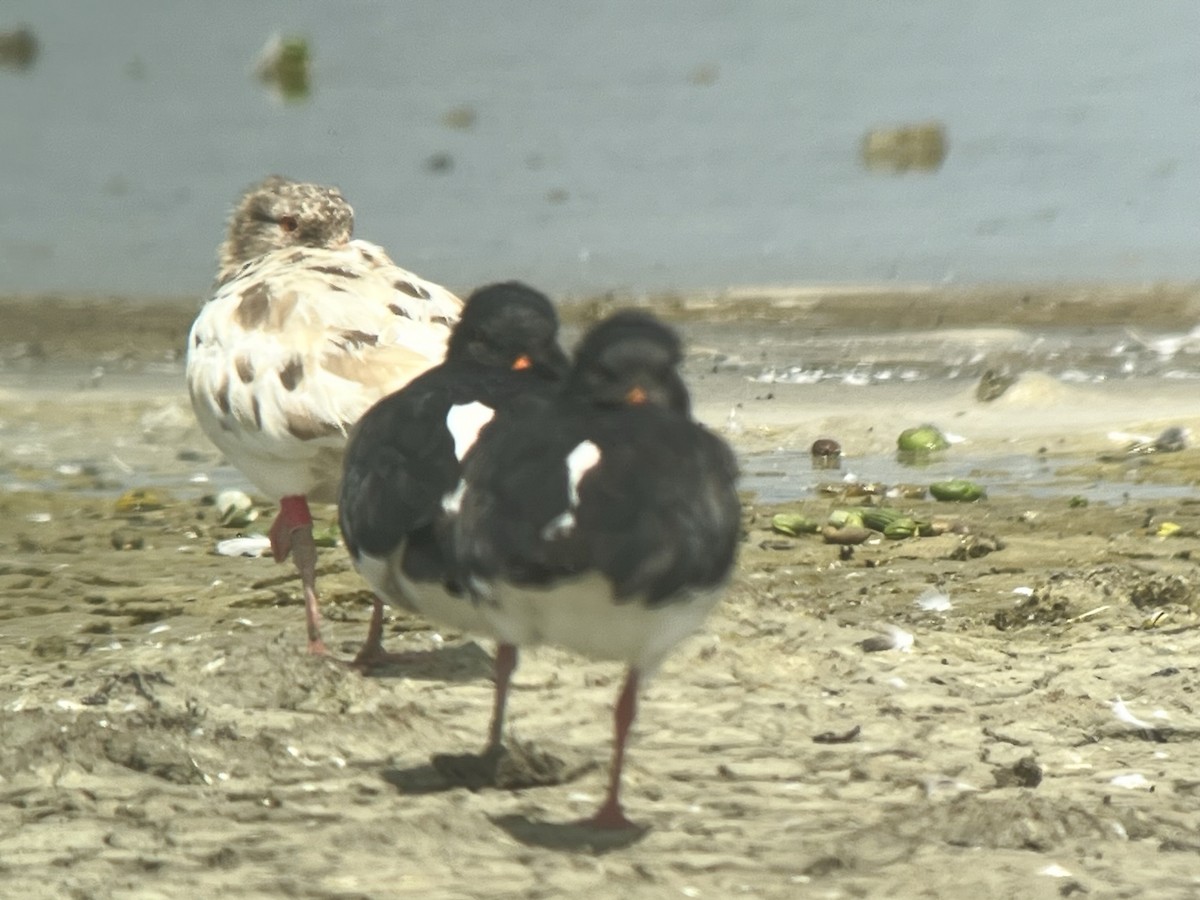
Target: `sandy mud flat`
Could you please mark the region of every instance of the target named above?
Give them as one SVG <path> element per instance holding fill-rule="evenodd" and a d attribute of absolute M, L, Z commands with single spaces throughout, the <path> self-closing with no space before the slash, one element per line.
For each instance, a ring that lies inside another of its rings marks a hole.
<path fill-rule="evenodd" d="M 602 795 L 619 668 L 546 649 L 525 654 L 511 702 L 510 741 L 516 750 L 501 787 L 469 786 L 445 757 L 480 749 L 491 705 L 490 648 L 395 611 L 388 622 L 388 649 L 412 651 L 412 661 L 364 677 L 331 660 L 305 656 L 300 587 L 289 566 L 213 553 L 236 530 L 219 526 L 209 498 L 218 487 L 243 485 L 191 422 L 178 356 L 189 315 L 176 306 L 95 306 L 89 329 L 80 324 L 81 301 L 2 306 L 22 323 L 0 343 L 0 896 L 43 898 L 278 897 L 959 897 L 1194 897 L 1200 894 L 1200 589 L 1200 508 L 1187 488 L 1200 478 L 1200 449 L 1113 462 L 1113 431 L 1154 433 L 1170 424 L 1200 432 L 1200 394 L 1187 380 L 1145 379 L 1076 386 L 1029 371 L 995 402 L 979 403 L 969 379 L 878 386 L 765 383 L 760 373 L 778 361 L 780 321 L 676 309 L 693 350 L 687 369 L 703 420 L 727 433 L 748 462 L 835 435 L 848 453 L 842 474 L 889 450 L 899 429 L 930 419 L 967 439 L 951 450 L 973 460 L 965 475 L 988 483 L 988 458 L 1027 454 L 1064 478 L 1062 493 L 994 492 L 980 504 L 892 501 L 919 518 L 950 517 L 957 527 L 943 535 L 846 547 L 772 532 L 770 516 L 783 509 L 820 517 L 859 500 L 816 493 L 811 469 L 781 474 L 774 505 L 747 495 L 742 556 L 727 597 L 704 631 L 683 645 L 646 690 L 626 772 L 627 811 L 645 830 L 615 839 L 570 828 Z M 365 633 L 369 598 L 338 545 L 320 551 L 327 636 L 339 657 L 350 657 Z M 1041 321 L 916 322 L 928 350 L 1035 333 Z M 1078 477 L 1119 488 L 1084 507 L 1070 502 Z M 264 500 L 247 532 L 265 529 L 274 511 Z M 820 327 L 863 330 L 849 319 Z"/>

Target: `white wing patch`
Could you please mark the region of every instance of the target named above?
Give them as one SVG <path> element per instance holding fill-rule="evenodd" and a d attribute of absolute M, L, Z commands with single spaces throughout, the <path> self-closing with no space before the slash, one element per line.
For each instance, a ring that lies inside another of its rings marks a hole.
<path fill-rule="evenodd" d="M 455 454 L 460 463 L 477 439 L 480 431 L 494 418 L 495 410 L 479 402 L 452 406 L 446 418 L 446 425 L 455 442 Z"/>
<path fill-rule="evenodd" d="M 583 442 L 574 448 L 567 457 L 569 504 L 572 508 L 577 507 L 579 502 L 578 487 L 580 482 L 585 475 L 601 461 L 601 455 L 599 447 L 589 440 Z"/>
<path fill-rule="evenodd" d="M 441 504 L 443 511 L 450 515 L 457 515 L 461 508 L 463 498 L 467 489 L 467 482 L 464 480 L 460 480 L 455 490 L 444 495 Z"/>
<path fill-rule="evenodd" d="M 589 440 L 578 444 L 566 457 L 568 481 L 568 508 L 549 522 L 543 529 L 541 535 L 544 540 L 552 540 L 568 535 L 576 525 L 574 511 L 579 505 L 579 484 L 584 476 L 600 462 L 601 456 L 599 447 Z"/>

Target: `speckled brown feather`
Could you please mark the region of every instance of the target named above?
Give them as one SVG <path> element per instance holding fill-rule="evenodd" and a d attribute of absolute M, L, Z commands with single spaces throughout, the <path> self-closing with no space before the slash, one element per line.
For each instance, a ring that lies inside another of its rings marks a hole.
<path fill-rule="evenodd" d="M 194 409 L 203 431 L 258 488 L 273 497 L 304 495 L 315 501 L 332 501 L 336 495 L 341 453 L 349 429 L 369 406 L 441 360 L 451 324 L 458 319 L 461 303 L 451 292 L 395 265 L 381 247 L 349 239 L 353 214 L 336 189 L 290 182 L 273 176 L 254 188 L 239 203 L 220 253 L 221 267 L 217 288 L 195 321 L 188 342 L 187 379 Z M 295 217 L 295 227 L 285 231 L 277 222 L 280 216 Z M 251 260 L 238 255 L 266 248 Z"/>

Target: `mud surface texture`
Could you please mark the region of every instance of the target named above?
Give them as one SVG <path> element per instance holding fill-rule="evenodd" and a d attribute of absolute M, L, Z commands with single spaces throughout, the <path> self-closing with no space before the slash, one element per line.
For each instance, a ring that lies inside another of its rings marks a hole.
<path fill-rule="evenodd" d="M 193 426 L 179 371 L 180 326 L 162 310 L 76 345 L 69 326 L 7 338 L 3 357 L 11 388 L 0 392 L 0 822 L 0 895 L 31 898 L 296 897 L 314 898 L 627 897 L 1194 897 L 1200 894 L 1200 587 L 1200 507 L 1189 498 L 1087 504 L 1010 492 L 968 505 L 897 499 L 886 502 L 949 527 L 941 535 L 846 546 L 770 530 L 776 511 L 818 517 L 864 499 L 803 493 L 778 506 L 747 499 L 741 560 L 725 600 L 702 633 L 683 644 L 644 693 L 625 775 L 626 810 L 642 829 L 613 836 L 571 825 L 597 805 L 605 785 L 619 667 L 545 649 L 525 654 L 516 675 L 504 758 L 479 759 L 491 707 L 490 648 L 392 610 L 385 643 L 409 660 L 364 676 L 335 660 L 306 656 L 300 586 L 290 566 L 214 553 L 217 541 L 267 528 L 275 509 L 259 498 L 259 519 L 239 529 L 219 526 L 210 495 L 225 484 L 244 487 Z M 832 429 L 848 452 L 872 440 L 882 444 L 929 409 L 978 427 L 982 450 L 1090 453 L 1089 478 L 1188 486 L 1200 476 L 1198 449 L 1127 462 L 1100 461 L 1106 429 L 1200 424 L 1200 410 L 1153 390 L 1105 407 L 1069 393 L 980 413 L 965 384 L 950 397 L 806 408 L 804 393 L 782 390 L 732 438 L 741 450 L 801 446 Z M 319 551 L 326 635 L 338 659 L 350 659 L 365 635 L 370 595 L 335 543 Z M 689 363 L 706 419 L 719 428 L 729 399 L 748 404 L 764 390 L 739 373 L 721 381 L 709 355 Z"/>

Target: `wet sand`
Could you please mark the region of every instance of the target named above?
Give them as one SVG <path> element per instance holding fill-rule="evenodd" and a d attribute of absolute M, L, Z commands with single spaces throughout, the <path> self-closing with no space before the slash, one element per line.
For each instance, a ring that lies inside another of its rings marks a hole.
<path fill-rule="evenodd" d="M 780 508 L 820 516 L 851 501 L 805 494 L 774 508 L 746 498 L 746 538 L 731 590 L 705 630 L 681 647 L 645 692 L 626 776 L 627 812 L 647 830 L 615 840 L 565 826 L 591 809 L 603 793 L 619 668 L 544 649 L 524 656 L 511 702 L 510 739 L 535 757 L 513 760 L 506 787 L 470 790 L 436 757 L 479 750 L 491 708 L 490 649 L 395 611 L 388 622 L 388 649 L 413 652 L 412 662 L 363 677 L 329 660 L 305 656 L 300 587 L 289 566 L 213 554 L 214 543 L 237 532 L 217 525 L 207 494 L 236 479 L 192 424 L 177 358 L 191 311 L 161 304 L 109 306 L 32 304 L 0 349 L 0 597 L 0 877 L 11 896 L 117 898 L 194 896 L 273 897 L 819 896 L 824 897 L 1193 897 L 1200 889 L 1200 778 L 1196 773 L 1200 640 L 1194 559 L 1200 558 L 1200 506 L 1186 500 L 1088 505 L 1009 494 L 966 506 L 897 500 L 920 517 L 956 516 L 960 533 L 845 548 L 770 532 L 770 516 Z M 839 437 L 851 458 L 885 449 L 900 429 L 928 418 L 967 436 L 976 451 L 1099 455 L 1114 448 L 1107 432 L 1200 426 L 1200 402 L 1187 382 L 1074 387 L 1031 373 L 993 404 L 979 404 L 967 383 L 846 391 L 835 386 L 754 384 L 730 359 L 767 354 L 778 320 L 690 302 L 675 305 L 693 350 L 687 369 L 703 419 L 730 434 L 742 452 L 805 446 L 822 433 Z M 341 659 L 351 656 L 365 633 L 369 597 L 338 546 L 320 551 L 327 636 Z M 1200 475 L 1196 450 L 1087 467 L 1091 478 L 1192 485 Z M 976 317 L 939 326 L 1027 328 L 980 301 Z M 1080 323 L 1128 313 L 1129 297 L 1074 307 Z M 890 624 L 913 636 L 911 649 L 865 650 Z M 1177 290 L 1174 320 L 1157 326 L 1185 330 L 1195 319 L 1189 292 Z M 142 509 L 119 511 L 116 498 L 129 487 L 155 490 Z M 933 586 L 951 598 L 949 611 L 923 611 L 915 600 Z M 826 315 L 819 304 L 785 316 L 804 324 Z M 569 311 L 578 324 L 607 303 L 595 300 Z M 900 295 L 879 316 L 906 322 Z M 859 329 L 850 314 L 819 327 Z M 936 294 L 943 311 L 963 308 Z"/>

